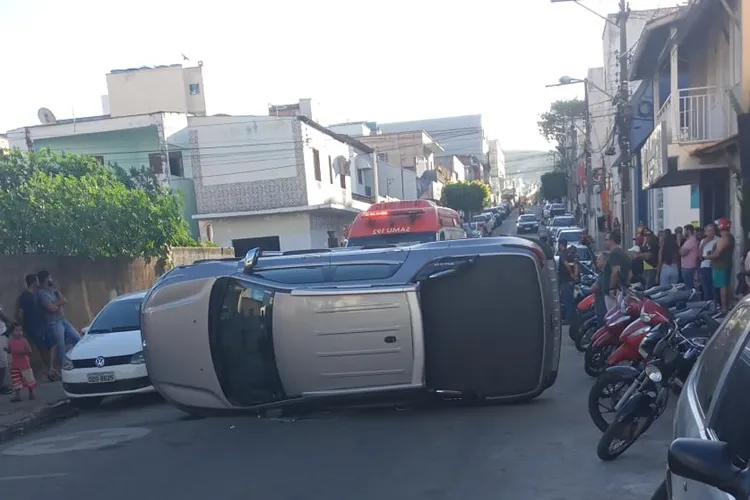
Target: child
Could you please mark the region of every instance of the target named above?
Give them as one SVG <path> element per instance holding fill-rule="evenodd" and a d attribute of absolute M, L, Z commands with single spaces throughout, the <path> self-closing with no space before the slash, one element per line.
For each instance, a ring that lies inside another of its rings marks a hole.
<path fill-rule="evenodd" d="M 10 336 L 6 350 L 11 356 L 10 371 L 13 391 L 13 395 L 10 401 L 15 402 L 21 401 L 21 390 L 24 386 L 28 389 L 30 401 L 35 399 L 34 391 L 36 387 L 36 383 L 30 361 L 31 348 L 28 342 L 25 338 L 20 324 L 12 323 L 8 328 Z"/>

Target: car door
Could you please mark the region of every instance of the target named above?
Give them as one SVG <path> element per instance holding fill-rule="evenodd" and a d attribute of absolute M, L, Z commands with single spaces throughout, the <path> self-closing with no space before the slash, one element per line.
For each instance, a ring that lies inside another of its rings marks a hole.
<path fill-rule="evenodd" d="M 733 310 L 710 341 L 688 380 L 677 406 L 674 424 L 674 437 L 728 440 L 735 445 L 739 455 L 746 461 L 750 453 L 750 427 L 746 426 L 750 418 L 750 400 L 747 396 L 747 389 L 750 385 L 750 356 L 748 331 L 750 327 L 750 305 L 742 304 Z M 673 500 L 731 500 L 730 496 L 710 486 L 670 474 L 672 496 Z"/>

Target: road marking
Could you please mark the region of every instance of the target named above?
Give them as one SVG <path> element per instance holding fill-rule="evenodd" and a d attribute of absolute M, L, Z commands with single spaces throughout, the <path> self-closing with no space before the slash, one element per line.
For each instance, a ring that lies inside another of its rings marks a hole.
<path fill-rule="evenodd" d="M 52 473 L 50 474 L 27 475 L 17 476 L 12 476 L 0 477 L 0 481 L 28 480 L 29 479 L 42 479 L 51 478 L 64 477 L 70 475 L 67 473 Z"/>
<path fill-rule="evenodd" d="M 16 445 L 2 451 L 2 455 L 21 456 L 32 456 L 98 449 L 138 439 L 143 437 L 150 433 L 150 429 L 139 427 L 128 427 L 126 428 L 115 428 L 86 431 L 36 440 Z"/>

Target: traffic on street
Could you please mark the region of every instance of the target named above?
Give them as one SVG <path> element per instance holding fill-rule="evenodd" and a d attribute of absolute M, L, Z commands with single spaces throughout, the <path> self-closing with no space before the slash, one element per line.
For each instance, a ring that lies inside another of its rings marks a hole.
<path fill-rule="evenodd" d="M 129 301 L 143 301 L 141 330 L 152 387 L 128 397 L 106 398 L 98 392 L 77 393 L 81 415 L 0 446 L 0 481 L 6 496 L 38 498 L 69 492 L 91 491 L 112 500 L 141 496 L 197 499 L 218 493 L 228 499 L 262 496 L 290 499 L 381 498 L 516 498 L 563 499 L 616 496 L 625 500 L 649 498 L 664 479 L 673 408 L 666 400 L 651 428 L 636 435 L 637 442 L 613 464 L 596 451 L 607 432 L 616 439 L 622 434 L 609 430 L 613 417 L 591 401 L 613 399 L 612 390 L 625 392 L 629 383 L 639 395 L 650 393 L 643 380 L 654 381 L 653 368 L 639 375 L 643 359 L 633 359 L 618 380 L 606 369 L 615 339 L 604 346 L 594 336 L 592 288 L 597 275 L 594 251 L 587 245 L 584 231 L 568 253 L 560 250 L 565 234 L 578 232 L 573 221 L 544 215 L 542 205 L 494 212 L 484 221 L 493 223 L 485 244 L 515 244 L 518 253 L 527 247 L 507 235 L 549 241 L 556 255 L 538 269 L 554 269 L 544 280 L 557 286 L 561 259 L 580 267 L 571 301 L 562 296 L 562 310 L 566 323 L 558 353 L 560 366 L 543 365 L 557 360 L 553 352 L 522 344 L 508 324 L 531 332 L 534 311 L 526 304 L 535 300 L 526 289 L 545 297 L 546 287 L 529 287 L 522 260 L 503 260 L 501 268 L 479 268 L 481 276 L 495 276 L 497 290 L 485 281 L 470 281 L 473 291 L 459 311 L 446 306 L 443 287 L 429 284 L 447 279 L 455 301 L 470 276 L 463 265 L 428 272 L 423 282 L 423 341 L 414 329 L 392 330 L 395 341 L 410 335 L 409 345 L 423 343 L 429 360 L 421 379 L 412 377 L 423 366 L 386 355 L 377 363 L 364 356 L 357 359 L 372 372 L 389 370 L 387 400 L 360 398 L 332 402 L 331 396 L 363 396 L 346 384 L 352 377 L 331 378 L 321 374 L 352 369 L 334 357 L 325 362 L 305 358 L 299 339 L 291 343 L 277 341 L 315 319 L 268 283 L 295 283 L 303 275 L 289 274 L 299 256 L 254 257 L 240 262 L 253 281 L 273 291 L 273 301 L 251 286 L 225 293 L 223 311 L 247 309 L 258 312 L 242 319 L 261 332 L 270 327 L 269 315 L 273 315 L 275 365 L 269 365 L 263 350 L 245 349 L 229 334 L 201 352 L 199 336 L 191 337 L 192 311 L 174 313 L 175 292 L 163 293 L 174 280 L 167 273 L 148 293 L 123 297 L 126 322 L 95 320 L 86 336 L 96 337 L 98 329 L 135 333 Z M 500 353 L 512 344 L 516 359 L 503 358 L 502 367 L 484 368 L 483 353 L 449 342 L 449 333 L 463 328 L 464 339 L 486 328 L 505 333 L 500 348 L 486 343 L 484 351 Z M 668 315 L 692 300 L 688 294 L 670 289 L 649 295 L 635 291 L 621 298 L 629 319 L 645 321 L 640 309 L 667 296 Z M 97 366 L 85 367 L 82 341 L 68 353 L 62 379 L 84 385 Z M 184 281 L 196 269 L 201 280 L 223 270 L 220 264 L 199 263 L 178 272 Z M 407 291 L 390 295 L 392 319 L 411 310 Z M 709 308 L 696 308 L 684 320 L 703 332 Z M 299 394 L 305 396 L 320 391 L 316 406 L 287 406 Z M 366 253 L 396 259 L 403 254 L 375 248 L 349 251 Z M 608 337 L 619 337 L 613 310 L 607 314 Z M 333 337 L 315 348 L 334 352 L 342 348 Z M 495 379 L 489 386 L 467 375 L 483 371 Z M 325 325 L 328 332 L 356 327 L 331 320 Z M 426 247 L 451 239 L 436 229 Z M 236 319 L 228 315 L 215 325 L 229 332 Z M 214 355 L 221 359 L 212 363 L 217 374 L 200 379 Z M 399 272 L 383 278 L 404 290 Z M 139 378 L 143 366 L 134 361 L 125 368 Z M 226 400 L 211 396 L 217 377 Z M 377 317 L 359 313 L 360 324 L 376 324 Z M 233 369 L 249 359 L 258 359 L 257 366 Z M 473 351 L 475 366 L 459 364 Z M 592 360 L 587 350 L 596 345 L 602 351 Z M 373 390 L 381 387 L 374 378 L 364 378 Z M 502 310 L 486 305 L 498 301 L 509 306 Z M 256 412 L 235 412 L 237 408 L 255 406 Z M 484 294 L 476 294 L 476 282 L 487 287 Z M 294 318 L 275 312 L 295 309 Z M 389 389 L 403 383 L 406 393 Z M 355 279 L 347 292 L 350 296 L 358 285 Z M 542 385 L 524 383 L 536 376 Z M 358 349 L 376 349 L 365 342 Z M 245 306 L 243 296 L 256 302 Z M 425 379 L 427 386 L 410 384 Z M 443 278 L 446 269 L 458 270 Z"/>

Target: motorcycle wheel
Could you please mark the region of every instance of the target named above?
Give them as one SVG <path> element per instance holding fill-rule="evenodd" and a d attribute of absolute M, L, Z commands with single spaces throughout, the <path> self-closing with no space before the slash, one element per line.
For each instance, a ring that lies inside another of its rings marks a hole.
<path fill-rule="evenodd" d="M 573 315 L 573 318 L 569 326 L 569 337 L 575 342 L 579 334 L 581 321 L 579 313 L 576 310 Z"/>
<path fill-rule="evenodd" d="M 584 352 L 591 346 L 592 338 L 594 334 L 597 330 L 597 326 L 592 326 L 587 329 L 581 332 L 579 336 L 575 340 L 575 345 L 576 349 L 580 352 Z"/>
<path fill-rule="evenodd" d="M 594 424 L 601 432 L 605 432 L 611 424 L 615 416 L 614 406 L 635 379 L 631 377 L 618 374 L 606 372 L 599 376 L 589 393 L 588 402 L 588 408 L 589 414 Z M 603 412 L 602 403 L 603 398 L 611 403 L 611 411 L 607 412 Z M 611 414 L 609 419 L 605 418 L 604 414 Z"/>
<path fill-rule="evenodd" d="M 597 456 L 603 461 L 613 461 L 626 451 L 650 426 L 653 421 L 653 417 L 632 417 L 622 422 L 614 421 L 607 429 L 602 436 L 597 446 Z"/>
<path fill-rule="evenodd" d="M 610 346 L 596 347 L 591 345 L 585 350 L 584 357 L 584 369 L 587 374 L 592 377 L 597 377 L 603 373 L 607 366 L 606 361 L 609 356 L 617 346 Z"/>

